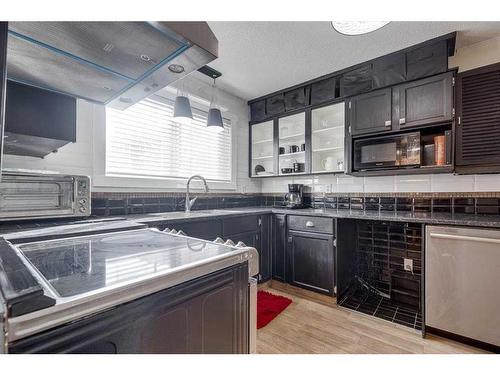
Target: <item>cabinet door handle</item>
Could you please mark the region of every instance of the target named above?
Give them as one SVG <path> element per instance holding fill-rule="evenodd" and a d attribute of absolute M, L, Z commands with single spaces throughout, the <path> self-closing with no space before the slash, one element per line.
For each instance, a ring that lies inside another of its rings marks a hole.
<path fill-rule="evenodd" d="M 386 127 L 391 126 L 391 121 L 389 120 L 387 121 L 385 121 L 385 125 Z"/>
<path fill-rule="evenodd" d="M 401 124 L 405 124 L 406 120 L 404 117 L 402 118 L 400 118 L 399 123 Z"/>
<path fill-rule="evenodd" d="M 306 227 L 313 227 L 315 226 L 313 222 L 311 221 L 307 221 L 306 223 Z"/>

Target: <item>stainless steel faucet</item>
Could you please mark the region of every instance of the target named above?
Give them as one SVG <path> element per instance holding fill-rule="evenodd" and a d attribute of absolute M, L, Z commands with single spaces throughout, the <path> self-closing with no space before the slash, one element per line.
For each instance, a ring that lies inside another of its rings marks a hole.
<path fill-rule="evenodd" d="M 189 195 L 189 188 L 191 180 L 195 179 L 195 178 L 199 179 L 203 182 L 205 190 L 205 193 L 208 193 L 209 189 L 206 181 L 205 178 L 200 175 L 192 175 L 187 181 L 186 189 L 185 204 L 185 212 L 188 212 L 187 213 L 191 211 L 191 208 L 195 202 L 197 198 L 198 197 L 194 197 L 194 198 L 190 200 Z"/>

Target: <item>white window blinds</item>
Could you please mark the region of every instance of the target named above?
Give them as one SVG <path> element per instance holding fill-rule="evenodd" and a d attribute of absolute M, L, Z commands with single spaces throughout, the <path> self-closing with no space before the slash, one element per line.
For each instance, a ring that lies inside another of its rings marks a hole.
<path fill-rule="evenodd" d="M 218 133 L 206 128 L 207 113 L 193 108 L 193 121 L 189 124 L 183 124 L 175 122 L 173 116 L 173 101 L 155 96 L 152 96 L 122 111 L 110 108 L 106 108 L 106 175 L 134 177 L 165 178 L 187 178 L 194 174 L 200 174 L 209 180 L 225 182 L 231 182 L 232 167 L 231 146 L 231 128 L 229 120 L 224 119 L 225 130 Z"/>

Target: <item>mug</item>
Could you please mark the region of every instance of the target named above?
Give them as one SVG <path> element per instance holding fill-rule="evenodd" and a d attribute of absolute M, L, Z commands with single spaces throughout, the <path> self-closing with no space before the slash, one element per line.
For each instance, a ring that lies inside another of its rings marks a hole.
<path fill-rule="evenodd" d="M 337 165 L 336 164 L 334 158 L 330 156 L 327 157 L 321 161 L 321 164 L 324 170 L 328 171 L 332 171 L 336 170 Z"/>
<path fill-rule="evenodd" d="M 305 143 L 302 143 L 300 147 L 300 149 L 301 151 L 305 151 L 306 146 Z"/>
<path fill-rule="evenodd" d="M 299 152 L 299 146 L 295 145 L 291 145 L 290 147 L 289 145 L 289 153 L 294 153 Z"/>
<path fill-rule="evenodd" d="M 281 154 L 285 154 L 285 147 L 279 147 L 279 152 L 280 156 Z"/>

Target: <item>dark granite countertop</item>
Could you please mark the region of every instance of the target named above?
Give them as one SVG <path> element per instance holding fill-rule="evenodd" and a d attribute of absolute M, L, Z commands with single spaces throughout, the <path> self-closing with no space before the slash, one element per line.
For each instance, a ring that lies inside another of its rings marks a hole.
<path fill-rule="evenodd" d="M 111 216 L 103 218 L 89 217 L 86 221 L 104 221 L 126 219 L 152 226 L 156 224 L 168 224 L 169 222 L 192 221 L 221 218 L 231 216 L 243 216 L 251 214 L 262 214 L 273 213 L 293 215 L 319 216 L 343 219 L 357 219 L 419 223 L 435 225 L 451 225 L 496 228 L 500 228 L 500 215 L 482 215 L 462 214 L 417 212 L 369 211 L 341 209 L 319 209 L 315 208 L 293 209 L 278 207 L 260 207 L 249 207 L 193 211 L 188 214 L 180 211 L 144 214 L 135 214 L 116 216 Z M 0 235 L 5 234 L 69 224 L 86 222 L 79 219 L 75 221 L 57 221 L 41 223 L 37 221 L 28 222 L 11 225 L 0 225 Z"/>
<path fill-rule="evenodd" d="M 181 212 L 172 212 L 137 215 L 128 215 L 127 218 L 141 223 L 149 224 L 174 222 L 192 220 L 202 220 L 208 217 L 215 218 L 219 218 L 227 216 L 239 216 L 251 214 L 259 214 L 274 213 L 294 215 L 317 216 L 345 219 L 357 219 L 420 223 L 436 225 L 450 225 L 500 228 L 500 216 L 494 215 L 475 215 L 443 213 L 413 212 L 366 211 L 360 210 L 332 209 L 316 209 L 312 208 L 296 209 L 291 209 L 272 207 L 247 207 L 240 208 L 198 211 L 194 211 L 189 214 Z"/>

